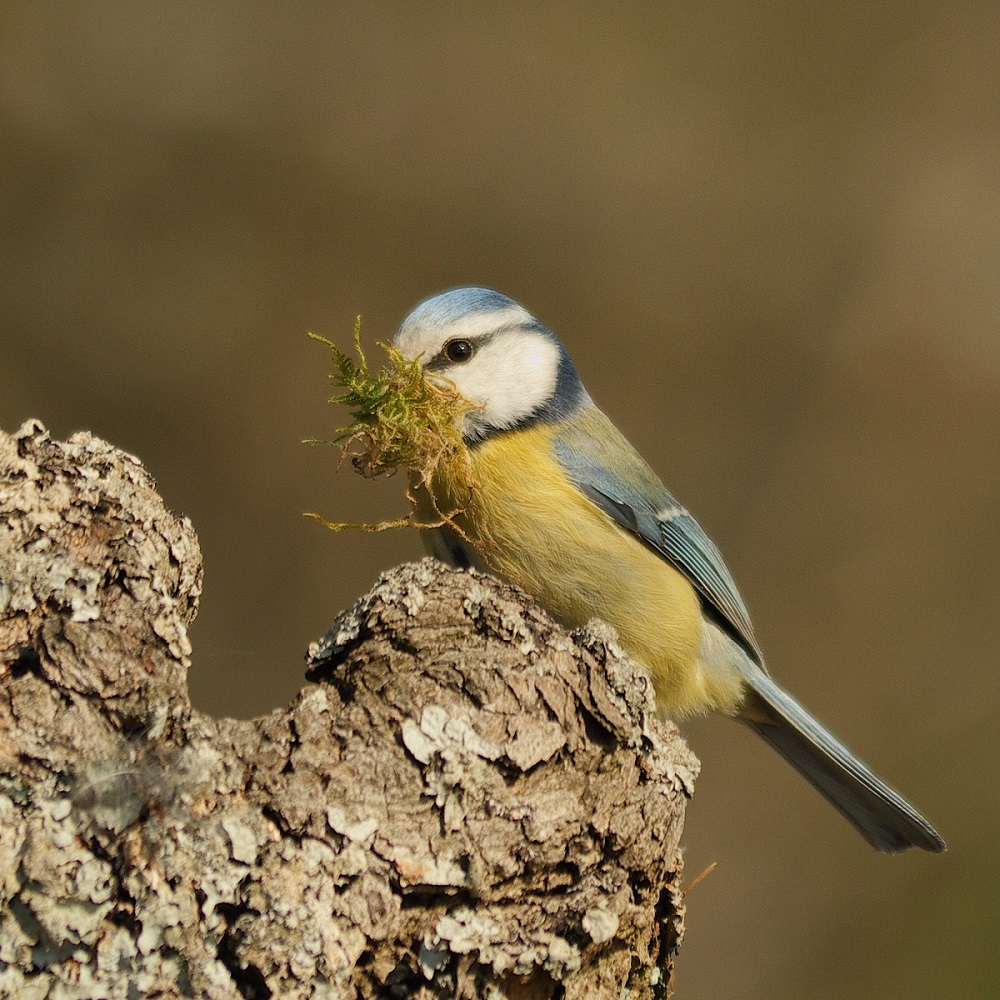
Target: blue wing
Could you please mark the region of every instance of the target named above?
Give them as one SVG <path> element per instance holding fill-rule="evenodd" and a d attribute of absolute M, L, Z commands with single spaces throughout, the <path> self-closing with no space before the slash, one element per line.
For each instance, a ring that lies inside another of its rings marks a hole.
<path fill-rule="evenodd" d="M 706 611 L 762 664 L 763 658 L 754 635 L 750 617 L 719 551 L 696 521 L 669 493 L 649 467 L 603 413 L 595 407 L 587 406 L 561 429 L 553 443 L 556 456 L 577 488 L 618 524 L 631 533 L 685 574 L 699 593 Z"/>

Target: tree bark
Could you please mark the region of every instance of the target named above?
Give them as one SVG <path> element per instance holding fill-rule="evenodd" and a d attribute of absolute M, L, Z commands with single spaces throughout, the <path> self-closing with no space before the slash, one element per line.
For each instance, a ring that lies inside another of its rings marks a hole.
<path fill-rule="evenodd" d="M 0 438 L 0 995 L 15 997 L 488 997 L 647 998 L 667 995 L 683 921 L 678 842 L 698 763 L 671 726 L 656 719 L 650 681 L 600 625 L 570 635 L 516 588 L 427 560 L 390 571 L 308 651 L 308 685 L 290 705 L 250 721 L 211 718 L 192 710 L 187 693 L 188 627 L 196 614 L 202 582 L 201 556 L 191 522 L 166 510 L 151 478 L 136 459 L 83 432 L 57 444 L 37 421 Z"/>

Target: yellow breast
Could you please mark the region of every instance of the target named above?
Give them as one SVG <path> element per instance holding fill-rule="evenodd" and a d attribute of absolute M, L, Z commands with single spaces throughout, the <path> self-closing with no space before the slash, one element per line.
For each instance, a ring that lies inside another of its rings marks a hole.
<path fill-rule="evenodd" d="M 615 627 L 625 650 L 650 670 L 660 710 L 675 717 L 713 709 L 733 714 L 741 699 L 741 685 L 729 672 L 722 676 L 701 661 L 702 617 L 698 594 L 684 575 L 619 526 L 569 482 L 552 452 L 552 428 L 543 425 L 491 438 L 472 451 L 473 478 L 477 485 L 470 498 L 464 484 L 444 477 L 434 485 L 440 509 L 454 509 L 469 504 L 454 520 L 476 545 L 486 566 L 496 574 L 519 584 L 561 622 L 576 628 L 595 616 Z"/>

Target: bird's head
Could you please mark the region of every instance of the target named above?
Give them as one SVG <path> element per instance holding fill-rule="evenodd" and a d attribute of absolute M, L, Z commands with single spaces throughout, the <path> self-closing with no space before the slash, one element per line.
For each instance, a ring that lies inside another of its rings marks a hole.
<path fill-rule="evenodd" d="M 537 422 L 554 422 L 571 414 L 590 400 L 563 345 L 556 336 L 522 307 L 503 294 L 484 288 L 464 287 L 439 294 L 419 304 L 403 322 L 393 341 L 407 359 L 417 359 L 429 377 L 449 380 L 463 396 L 479 408 L 466 414 L 463 435 L 471 445 L 498 433 L 524 427 Z"/>

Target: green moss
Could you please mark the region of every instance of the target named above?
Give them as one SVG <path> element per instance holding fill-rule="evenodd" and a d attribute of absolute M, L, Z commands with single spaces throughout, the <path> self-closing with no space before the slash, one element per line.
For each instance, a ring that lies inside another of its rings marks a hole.
<path fill-rule="evenodd" d="M 454 512 L 442 513 L 433 502 L 432 480 L 443 468 L 473 489 L 470 457 L 461 435 L 462 417 L 475 407 L 448 382 L 428 381 L 417 360 L 408 360 L 393 345 L 382 343 L 376 345 L 388 355 L 389 364 L 375 372 L 370 368 L 360 343 L 361 316 L 357 318 L 353 339 L 358 362 L 325 337 L 310 333 L 310 337 L 330 348 L 336 370 L 328 376 L 338 391 L 328 402 L 349 408 L 352 421 L 337 430 L 336 437 L 329 441 L 310 439 L 305 443 L 333 445 L 341 449 L 340 463 L 349 458 L 356 471 L 368 478 L 404 470 L 409 474 L 406 494 L 411 506 L 409 513 L 397 519 L 374 523 L 350 523 L 331 521 L 315 513 L 307 514 L 334 530 L 355 529 L 375 532 L 398 527 L 428 528 L 451 522 Z M 430 500 L 434 521 L 422 521 L 417 518 L 418 496 L 421 492 Z"/>

